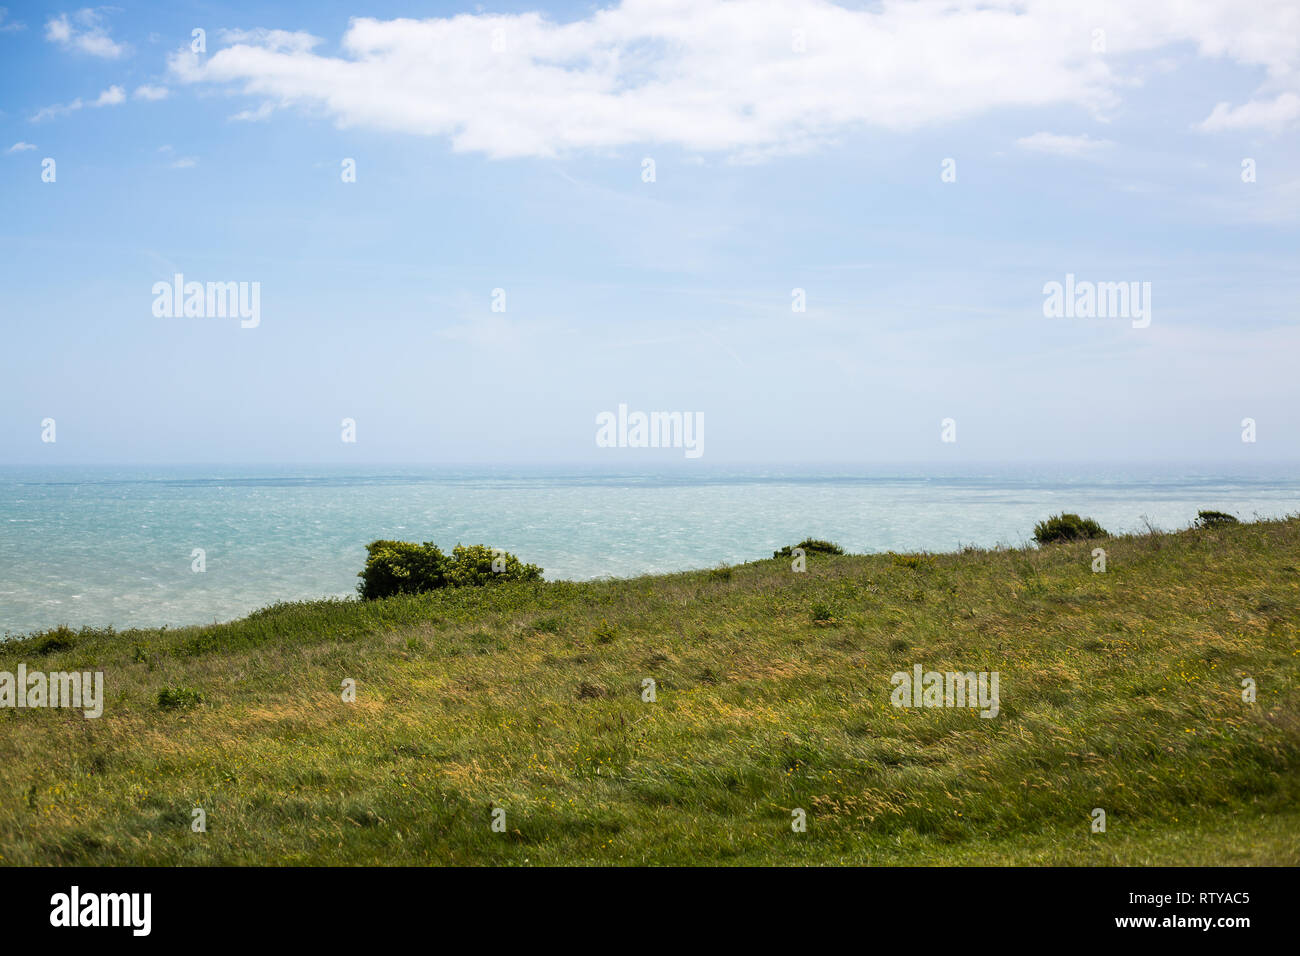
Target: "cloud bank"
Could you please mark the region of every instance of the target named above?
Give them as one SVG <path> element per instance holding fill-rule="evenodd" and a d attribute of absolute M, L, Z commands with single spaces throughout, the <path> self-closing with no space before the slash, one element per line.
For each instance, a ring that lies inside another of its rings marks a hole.
<path fill-rule="evenodd" d="M 1217 104 L 1201 124 L 1204 129 L 1283 128 L 1298 121 L 1294 90 L 1300 90 L 1300 7 L 1288 0 L 1254 0 L 1246 17 L 1237 0 L 1208 0 L 1198 5 L 1166 0 L 1129 4 L 1052 0 L 888 0 L 871 9 L 848 9 L 823 0 L 628 0 L 579 20 L 558 24 L 537 13 L 464 15 L 423 20 L 351 19 L 336 54 L 321 52 L 324 40 L 304 33 L 264 29 L 226 33 L 226 46 L 206 57 L 184 50 L 171 56 L 168 67 L 178 83 L 224 85 L 261 101 L 241 117 L 266 117 L 275 108 L 301 108 L 332 118 L 338 124 L 449 138 L 454 149 L 502 157 L 541 156 L 638 144 L 665 144 L 744 157 L 803 151 L 855 128 L 911 129 L 1009 108 L 1074 107 L 1101 120 L 1119 103 L 1137 55 L 1181 45 L 1206 58 L 1223 58 L 1263 73 L 1262 99 L 1242 104 Z"/>

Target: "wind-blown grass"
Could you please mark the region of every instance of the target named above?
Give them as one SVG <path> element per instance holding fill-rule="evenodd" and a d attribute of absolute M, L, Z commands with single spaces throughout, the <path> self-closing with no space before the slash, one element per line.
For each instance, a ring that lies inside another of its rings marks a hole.
<path fill-rule="evenodd" d="M 1106 539 L 1107 572 L 1091 572 L 1093 541 L 918 557 L 808 555 L 806 574 L 777 558 L 710 571 L 592 583 L 513 583 L 364 602 L 343 600 L 275 605 L 233 623 L 173 630 L 51 632 L 0 646 L 0 670 L 104 670 L 107 701 L 98 720 L 70 711 L 0 709 L 0 862 L 7 864 L 522 864 L 613 863 L 942 864 L 1294 864 L 1300 861 L 1300 518 Z M 928 670 L 999 671 L 1002 712 L 991 720 L 971 710 L 893 708 L 889 676 L 919 663 Z M 1107 833 L 1091 833 L 1091 811 L 1106 809 Z M 192 809 L 205 809 L 208 832 L 191 832 Z M 807 833 L 791 831 L 794 809 L 807 811 Z M 1258 701 L 1242 701 L 1242 679 L 1256 681 Z M 356 680 L 356 703 L 340 700 L 343 680 Z M 492 831 L 493 808 L 505 809 L 505 832 Z M 645 678 L 654 679 L 657 701 L 642 700 Z"/>

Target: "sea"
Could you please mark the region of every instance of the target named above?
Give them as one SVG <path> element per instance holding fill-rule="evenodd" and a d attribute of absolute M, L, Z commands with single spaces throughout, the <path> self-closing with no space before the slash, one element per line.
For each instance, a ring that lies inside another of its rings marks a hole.
<path fill-rule="evenodd" d="M 965 546 L 1021 546 L 1031 541 L 1034 523 L 1062 510 L 1092 517 L 1113 533 L 1189 527 L 1200 508 L 1226 511 L 1246 520 L 1300 513 L 1300 468 L 1293 464 L 1254 467 L 1201 465 L 1094 466 L 935 465 L 707 466 L 639 471 L 574 467 L 324 466 L 282 465 L 140 467 L 0 466 L 0 634 L 11 637 L 59 626 L 174 627 L 229 620 L 274 602 L 354 595 L 367 541 L 383 538 L 434 542 L 448 552 L 455 543 L 485 543 L 542 566 L 547 580 L 622 577 L 714 567 L 770 557 L 773 550 L 810 536 L 832 540 L 850 552 L 949 551 Z"/>

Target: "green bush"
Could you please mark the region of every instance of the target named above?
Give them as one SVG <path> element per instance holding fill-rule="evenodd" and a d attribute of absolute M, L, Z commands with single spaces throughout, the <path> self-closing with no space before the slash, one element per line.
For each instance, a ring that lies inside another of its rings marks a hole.
<path fill-rule="evenodd" d="M 478 586 L 505 581 L 536 581 L 541 579 L 542 570 L 539 566 L 523 563 L 515 556 L 503 551 L 497 551 L 485 545 L 464 546 L 457 544 L 447 565 L 446 577 L 450 586 Z M 494 568 L 494 561 L 499 561 L 498 566 Z"/>
<path fill-rule="evenodd" d="M 449 557 L 431 542 L 419 543 L 379 540 L 367 545 L 368 556 L 365 567 L 358 575 L 362 580 L 358 587 L 361 598 L 369 600 L 400 594 L 416 594 L 448 587 L 478 586 L 505 581 L 535 581 L 541 579 L 542 569 L 536 565 L 524 564 L 515 556 L 503 551 L 499 554 L 486 545 L 456 546 Z"/>
<path fill-rule="evenodd" d="M 1108 533 L 1092 518 L 1084 518 L 1072 513 L 1063 513 L 1036 524 L 1034 531 L 1034 540 L 1041 545 L 1051 542 L 1080 540 L 1107 537 Z"/>
<path fill-rule="evenodd" d="M 435 544 L 428 542 L 421 544 L 388 540 L 378 540 L 367 545 L 368 556 L 364 570 L 357 575 L 363 579 L 358 588 L 362 598 L 369 600 L 400 594 L 414 594 L 441 588 L 447 585 L 446 569 L 447 558 Z"/>
<path fill-rule="evenodd" d="M 802 549 L 807 554 L 843 555 L 845 553 L 842 548 L 831 542 L 818 539 L 807 538 L 795 546 L 786 546 L 773 553 L 773 558 L 791 557 L 795 548 Z"/>
<path fill-rule="evenodd" d="M 65 625 L 60 626 L 36 638 L 32 648 L 37 654 L 45 655 L 73 648 L 76 644 L 77 639 L 75 633 Z"/>
<path fill-rule="evenodd" d="M 1238 524 L 1239 520 L 1234 516 L 1224 512 L 1212 510 L 1199 510 L 1196 522 L 1197 528 L 1207 528 Z"/>
<path fill-rule="evenodd" d="M 180 688 L 165 688 L 157 694 L 157 703 L 160 709 L 189 709 L 195 707 L 204 702 L 204 698 L 202 694 L 190 688 L 178 687 Z"/>

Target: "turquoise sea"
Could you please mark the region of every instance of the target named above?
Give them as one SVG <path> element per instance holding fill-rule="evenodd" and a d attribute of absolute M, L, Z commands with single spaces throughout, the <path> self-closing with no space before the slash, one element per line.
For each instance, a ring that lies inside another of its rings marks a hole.
<path fill-rule="evenodd" d="M 172 626 L 230 619 L 277 601 L 353 594 L 366 542 L 380 537 L 435 542 L 447 550 L 457 542 L 499 545 L 544 568 L 547 579 L 581 579 L 683 570 L 769 557 L 773 549 L 810 535 L 832 539 L 850 551 L 951 550 L 964 545 L 1019 545 L 1030 539 L 1035 521 L 1063 509 L 1092 516 L 1113 532 L 1187 526 L 1201 507 L 1229 511 L 1245 519 L 1300 512 L 1300 470 L 1293 466 L 1259 467 L 1246 474 L 1212 466 L 1035 469 L 1009 466 L 951 468 L 853 465 L 810 468 L 704 467 L 641 473 L 575 468 L 496 468 L 249 466 L 0 468 L 0 633 L 20 634 L 57 625 Z M 205 551 L 206 571 L 192 571 L 194 549 Z"/>

